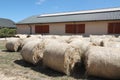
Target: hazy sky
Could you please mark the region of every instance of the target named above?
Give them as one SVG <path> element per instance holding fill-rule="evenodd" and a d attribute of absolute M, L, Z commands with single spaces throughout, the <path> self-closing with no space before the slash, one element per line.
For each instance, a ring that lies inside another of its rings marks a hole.
<path fill-rule="evenodd" d="M 0 0 L 0 18 L 7 18 L 12 20 L 16 22 L 17 22 L 26 18 L 33 15 L 37 15 L 41 14 L 50 13 L 63 12 L 74 11 L 87 10 L 94 9 L 109 8 L 116 7 L 120 7 L 120 0 Z"/>

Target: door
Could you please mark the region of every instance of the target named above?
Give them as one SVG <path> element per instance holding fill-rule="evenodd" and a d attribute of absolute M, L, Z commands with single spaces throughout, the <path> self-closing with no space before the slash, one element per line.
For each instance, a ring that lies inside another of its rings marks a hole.
<path fill-rule="evenodd" d="M 75 25 L 73 24 L 66 24 L 66 28 L 65 26 L 66 30 L 65 28 L 66 31 L 64 32 L 69 33 L 75 33 Z"/>
<path fill-rule="evenodd" d="M 49 33 L 49 25 L 36 25 L 35 28 L 35 33 Z"/>
<path fill-rule="evenodd" d="M 85 24 L 76 24 L 76 33 L 85 33 Z"/>
<path fill-rule="evenodd" d="M 81 33 L 85 33 L 85 24 L 66 24 L 66 31 L 64 32 L 68 33 L 72 33 L 76 34 Z"/>
<path fill-rule="evenodd" d="M 108 34 L 120 34 L 120 22 L 115 22 L 117 23 L 109 23 L 108 26 Z"/>

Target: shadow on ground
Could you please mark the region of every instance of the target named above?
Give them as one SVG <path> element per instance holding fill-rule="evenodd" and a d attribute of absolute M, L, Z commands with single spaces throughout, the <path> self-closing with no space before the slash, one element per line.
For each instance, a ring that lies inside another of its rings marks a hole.
<path fill-rule="evenodd" d="M 42 63 L 40 63 L 36 65 L 34 65 L 24 61 L 25 60 L 20 59 L 22 60 L 15 60 L 14 62 L 19 65 L 21 66 L 30 68 L 35 71 L 39 72 L 48 76 L 54 77 L 58 77 L 67 76 L 65 74 L 58 72 L 46 67 L 43 67 Z M 109 79 L 104 79 L 96 77 L 90 77 L 83 75 L 85 74 L 85 70 L 82 65 L 81 67 L 79 66 L 78 68 L 77 66 L 74 70 L 73 74 L 71 74 L 71 77 L 74 77 L 76 79 L 89 80 L 107 80 Z"/>
<path fill-rule="evenodd" d="M 24 61 L 25 60 L 20 59 L 22 60 L 18 60 L 14 61 L 15 63 L 21 66 L 30 68 L 35 71 L 42 73 L 49 76 L 56 77 L 64 76 L 64 74 L 57 72 L 49 68 L 46 68 L 42 66 L 42 63 L 40 63 L 36 65 L 34 65 Z"/>
<path fill-rule="evenodd" d="M 1 50 L 2 52 L 6 52 L 13 53 L 14 51 L 5 50 Z"/>

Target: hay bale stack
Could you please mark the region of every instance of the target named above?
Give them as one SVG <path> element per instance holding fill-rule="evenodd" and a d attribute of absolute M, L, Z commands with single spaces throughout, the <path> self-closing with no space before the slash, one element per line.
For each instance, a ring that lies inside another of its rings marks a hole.
<path fill-rule="evenodd" d="M 115 48 L 105 47 L 93 46 L 89 48 L 85 55 L 85 61 L 86 69 L 86 73 L 89 75 L 101 77 L 113 79 L 120 79 L 120 48 Z"/>
<path fill-rule="evenodd" d="M 14 52 L 19 51 L 19 50 L 21 47 L 21 39 L 17 38 L 11 38 L 7 40 L 6 45 L 5 45 L 7 50 L 9 51 L 13 51 Z"/>
<path fill-rule="evenodd" d="M 39 61 L 43 59 L 44 45 L 42 41 L 43 40 L 36 40 L 34 41 L 30 41 L 24 45 L 24 46 L 21 51 L 21 54 L 24 60 L 28 62 L 33 64 L 37 64 Z"/>
<path fill-rule="evenodd" d="M 120 42 L 111 41 L 107 41 L 106 40 L 102 41 L 101 45 L 104 47 L 111 47 L 116 48 L 120 48 Z"/>
<path fill-rule="evenodd" d="M 48 41 L 50 42 L 46 45 L 45 50 L 43 57 L 43 62 L 45 66 L 50 67 L 50 68 L 60 72 L 64 73 L 68 75 L 70 75 L 70 74 L 73 69 L 75 65 L 79 60 L 80 57 L 79 56 L 78 49 L 75 48 L 70 46 L 70 45 L 66 43 L 60 42 L 56 40 L 53 41 L 52 39 L 51 41 Z"/>

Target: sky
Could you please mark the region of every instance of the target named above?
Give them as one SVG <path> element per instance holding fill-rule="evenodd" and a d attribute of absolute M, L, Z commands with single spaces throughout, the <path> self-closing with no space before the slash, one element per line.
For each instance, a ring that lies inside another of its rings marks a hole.
<path fill-rule="evenodd" d="M 92 10 L 96 9 L 109 8 L 120 7 L 120 0 L 0 0 L 0 18 L 7 18 L 13 20 L 14 22 L 18 22 L 26 18 L 34 15 L 38 15 L 51 13 L 66 12 L 76 11 L 87 10 Z"/>

